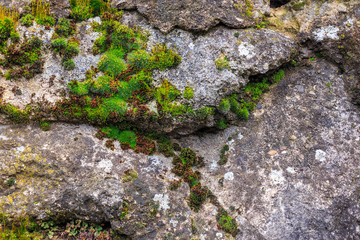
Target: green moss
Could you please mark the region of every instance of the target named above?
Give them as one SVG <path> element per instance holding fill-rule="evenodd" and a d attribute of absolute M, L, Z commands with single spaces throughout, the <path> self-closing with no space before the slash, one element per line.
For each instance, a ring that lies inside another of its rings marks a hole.
<path fill-rule="evenodd" d="M 214 115 L 215 111 L 216 110 L 212 107 L 203 107 L 197 110 L 196 111 L 196 116 L 201 119 L 203 120 L 208 118 L 209 116 Z"/>
<path fill-rule="evenodd" d="M 138 177 L 138 173 L 134 170 L 132 169 L 128 169 L 130 170 L 127 170 L 123 173 L 125 173 L 123 177 L 122 176 L 122 181 L 123 183 L 132 181 L 133 180 L 137 178 Z"/>
<path fill-rule="evenodd" d="M 135 148 L 136 144 L 136 135 L 134 132 L 130 131 L 123 131 L 118 128 L 119 127 L 112 126 L 109 126 L 101 128 L 102 132 L 104 132 L 107 136 L 107 137 L 118 140 L 121 143 L 129 144 L 132 148 Z"/>
<path fill-rule="evenodd" d="M 151 69 L 155 69 L 164 70 L 178 65 L 181 61 L 181 57 L 176 53 L 174 49 L 169 49 L 166 45 L 160 44 L 159 44 L 155 46 L 154 47 L 151 52 L 149 68 Z"/>
<path fill-rule="evenodd" d="M 106 98 L 102 100 L 104 101 L 100 104 L 100 108 L 105 115 L 106 113 L 106 116 L 110 115 L 113 112 L 120 115 L 120 116 L 124 114 L 126 112 L 127 108 L 127 104 L 122 98 L 115 96 L 117 97 Z"/>
<path fill-rule="evenodd" d="M 220 209 L 217 215 L 216 214 L 216 219 L 218 223 L 218 226 L 224 231 L 230 234 L 235 237 L 238 234 L 239 230 L 238 231 L 236 220 L 230 217 L 227 212 L 223 209 Z"/>
<path fill-rule="evenodd" d="M 169 138 L 163 135 L 155 134 L 154 133 L 149 135 L 150 137 L 151 138 L 157 141 L 158 145 L 157 147 L 159 152 L 163 154 L 167 157 L 175 156 L 174 155 L 174 149 Z"/>
<path fill-rule="evenodd" d="M 119 50 L 114 50 L 107 52 L 103 55 L 98 64 L 99 70 L 105 73 L 115 77 L 122 73 L 122 71 L 126 70 L 127 69 L 127 65 L 123 59 L 122 58 L 123 51 Z"/>
<path fill-rule="evenodd" d="M 292 6 L 295 11 L 298 11 L 302 9 L 302 8 L 305 4 L 305 2 L 300 2 L 293 4 L 293 6 Z"/>
<path fill-rule="evenodd" d="M 273 81 L 276 83 L 278 82 L 285 77 L 285 72 L 283 70 L 279 70 L 277 73 L 272 76 Z"/>
<path fill-rule="evenodd" d="M 30 14 L 28 14 L 26 15 L 20 19 L 21 24 L 27 27 L 29 27 L 33 25 L 34 18 L 35 17 Z"/>
<path fill-rule="evenodd" d="M 225 114 L 229 112 L 231 107 L 230 100 L 226 98 L 224 100 L 223 98 L 220 102 L 218 109 L 222 114 Z"/>
<path fill-rule="evenodd" d="M 6 181 L 5 184 L 10 187 L 14 185 L 15 185 L 15 181 L 16 183 L 15 178 L 12 177 Z"/>
<path fill-rule="evenodd" d="M 196 155 L 194 151 L 192 149 L 188 148 L 184 148 L 181 150 L 180 157 L 181 159 L 183 164 L 186 165 L 190 166 L 194 166 L 196 162 Z"/>
<path fill-rule="evenodd" d="M 64 59 L 69 59 L 74 57 L 78 55 L 79 53 L 79 47 L 77 42 L 73 41 L 68 41 L 68 42 L 63 54 L 64 55 Z"/>
<path fill-rule="evenodd" d="M 216 60 L 215 61 L 216 68 L 217 68 L 219 72 L 225 69 L 230 69 L 230 65 L 226 58 L 227 57 L 222 57 L 224 58 L 220 58 Z"/>
<path fill-rule="evenodd" d="M 184 92 L 183 93 L 183 97 L 187 100 L 191 100 L 194 96 L 194 90 L 192 88 L 188 87 L 186 87 Z"/>
<path fill-rule="evenodd" d="M 170 182 L 170 190 L 172 191 L 176 191 L 181 185 L 181 180 L 174 180 Z"/>
<path fill-rule="evenodd" d="M 6 17 L 4 19 L 0 19 L 0 49 L 1 49 L 6 46 L 6 41 L 10 38 L 11 34 L 11 33 L 16 32 L 15 22 L 10 18 Z"/>
<path fill-rule="evenodd" d="M 222 120 L 216 123 L 216 126 L 220 129 L 226 129 L 228 125 L 226 119 L 222 119 Z"/>
<path fill-rule="evenodd" d="M 65 70 L 71 70 L 75 69 L 76 66 L 74 61 L 72 60 L 74 59 L 66 59 L 68 60 L 63 60 L 62 62 L 62 66 L 63 66 Z"/>
<path fill-rule="evenodd" d="M 77 22 L 80 22 L 88 19 L 92 17 L 93 17 L 93 15 L 91 11 L 90 5 L 80 4 L 76 4 L 71 8 L 72 10 L 70 16 L 73 19 Z"/>
<path fill-rule="evenodd" d="M 165 113 L 171 113 L 173 109 L 171 109 L 175 106 L 170 103 L 176 99 L 181 95 L 180 91 L 179 91 L 166 80 L 164 81 L 163 81 L 160 87 L 156 88 L 155 93 L 155 98 L 161 107 L 161 110 Z"/>
<path fill-rule="evenodd" d="M 85 0 L 87 1 L 81 0 L 71 0 L 70 2 L 71 10 L 72 10 L 70 15 L 74 20 L 79 22 L 82 21 L 86 20 L 95 16 L 99 16 L 102 12 L 109 10 L 108 1 L 104 0 Z"/>
<path fill-rule="evenodd" d="M 197 212 L 201 209 L 201 205 L 205 202 L 210 192 L 207 187 L 203 187 L 200 185 L 194 185 L 190 190 L 190 195 L 188 199 L 188 204 L 191 209 L 196 212 Z"/>
<path fill-rule="evenodd" d="M 1 104 L 0 102 L 0 113 L 5 114 L 9 120 L 10 120 L 14 123 L 18 124 L 25 123 L 29 122 L 29 115 L 30 115 L 29 111 L 25 110 L 20 110 L 14 106 L 10 104 Z"/>
<path fill-rule="evenodd" d="M 71 24 L 69 20 L 62 18 L 58 21 L 56 28 L 55 26 L 55 32 L 58 36 L 67 37 L 75 33 L 75 25 Z"/>
<path fill-rule="evenodd" d="M 56 39 L 51 42 L 51 46 L 54 50 L 56 52 L 60 52 L 66 48 L 67 46 L 67 40 L 64 38 L 58 38 L 60 39 Z"/>
<path fill-rule="evenodd" d="M 123 25 L 118 22 L 115 21 L 113 24 L 113 32 L 111 33 L 112 47 L 115 49 L 124 49 L 127 53 L 131 50 L 135 50 L 144 49 L 146 48 L 148 39 L 148 35 L 144 32 L 137 28 L 132 29 L 127 26 Z"/>
<path fill-rule="evenodd" d="M 229 145 L 225 144 L 227 145 L 224 145 L 220 152 L 220 160 L 218 162 L 219 165 L 224 165 L 226 164 L 228 160 L 228 155 L 227 157 L 226 153 L 229 149 Z"/>
<path fill-rule="evenodd" d="M 144 50 L 136 50 L 134 51 L 133 51 L 127 55 L 127 63 L 132 67 L 137 70 L 145 68 L 148 65 L 150 57 L 148 53 Z"/>
<path fill-rule="evenodd" d="M 68 87 L 70 91 L 70 93 L 80 96 L 83 96 L 88 94 L 90 86 L 89 82 L 84 82 L 80 83 L 77 81 L 71 81 L 68 85 Z"/>
<path fill-rule="evenodd" d="M 41 129 L 44 131 L 49 131 L 51 128 L 51 123 L 44 121 L 43 120 L 40 124 Z"/>
<path fill-rule="evenodd" d="M 97 94 L 103 95 L 112 93 L 112 90 L 109 82 L 113 80 L 113 78 L 107 75 L 105 75 L 97 78 L 91 86 L 90 89 L 91 92 Z"/>

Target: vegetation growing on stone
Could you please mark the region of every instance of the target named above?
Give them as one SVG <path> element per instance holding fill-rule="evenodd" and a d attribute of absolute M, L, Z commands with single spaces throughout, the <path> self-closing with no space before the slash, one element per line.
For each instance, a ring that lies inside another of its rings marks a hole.
<path fill-rule="evenodd" d="M 80 22 L 96 16 L 99 16 L 101 13 L 106 11 L 110 9 L 109 5 L 109 1 L 105 0 L 70 0 L 71 12 L 70 16 L 76 21 Z"/>
<path fill-rule="evenodd" d="M 104 127 L 100 129 L 105 133 L 107 137 L 118 140 L 120 143 L 129 145 L 133 148 L 135 148 L 136 144 L 136 135 L 134 132 L 130 131 L 121 131 L 118 127 L 112 126 L 107 126 L 109 127 Z"/>
<path fill-rule="evenodd" d="M 67 38 L 68 37 L 73 34 L 74 34 L 76 29 L 76 25 L 68 20 L 63 18 L 60 18 L 58 22 L 56 27 L 55 28 L 55 32 L 58 36 Z"/>
<path fill-rule="evenodd" d="M 183 93 L 183 97 L 187 100 L 191 100 L 194 96 L 194 90 L 190 87 L 186 87 Z"/>
<path fill-rule="evenodd" d="M 218 228 L 230 234 L 235 237 L 238 233 L 239 231 L 237 227 L 236 220 L 230 217 L 227 212 L 223 209 L 219 209 L 217 216 L 216 214 L 216 219 L 218 224 Z"/>
<path fill-rule="evenodd" d="M 26 15 L 20 19 L 21 24 L 27 27 L 29 27 L 33 25 L 34 17 L 33 15 L 29 14 Z"/>
<path fill-rule="evenodd" d="M 54 39 L 51 43 L 51 45 L 52 49 L 62 57 L 62 66 L 67 70 L 72 70 L 75 68 L 75 64 L 72 58 L 78 55 L 79 54 L 79 50 L 77 41 L 73 39 L 69 40 L 68 40 L 64 38 L 57 38 L 59 39 Z"/>
<path fill-rule="evenodd" d="M 228 160 L 228 156 L 227 156 L 226 152 L 229 151 L 229 145 L 225 144 L 227 145 L 224 145 L 220 152 L 220 160 L 218 162 L 219 165 L 224 165 L 226 164 Z"/>
<path fill-rule="evenodd" d="M 0 51 L 4 53 L 4 48 L 8 39 L 10 38 L 12 34 L 16 33 L 16 28 L 19 17 L 19 13 L 17 11 L 10 9 L 8 9 L 0 5 Z"/>
<path fill-rule="evenodd" d="M 129 169 L 124 172 L 124 176 L 122 177 L 122 181 L 123 183 L 132 181 L 133 180 L 137 178 L 138 177 L 138 173 L 134 170 L 133 169 Z"/>
<path fill-rule="evenodd" d="M 10 120 L 14 123 L 18 124 L 25 123 L 29 122 L 29 112 L 26 110 L 20 110 L 14 106 L 10 104 L 4 104 L 0 102 L 0 112 L 1 114 L 5 114 L 9 120 Z"/>
<path fill-rule="evenodd" d="M 47 3 L 42 0 L 34 0 L 30 3 L 31 7 L 32 15 L 33 15 L 37 24 L 42 25 L 48 26 L 50 27 L 55 25 L 55 20 L 50 14 L 50 3 Z"/>
<path fill-rule="evenodd" d="M 221 57 L 223 58 L 220 58 L 216 60 L 215 59 L 215 64 L 217 69 L 219 72 L 225 69 L 230 69 L 230 65 L 226 57 Z"/>

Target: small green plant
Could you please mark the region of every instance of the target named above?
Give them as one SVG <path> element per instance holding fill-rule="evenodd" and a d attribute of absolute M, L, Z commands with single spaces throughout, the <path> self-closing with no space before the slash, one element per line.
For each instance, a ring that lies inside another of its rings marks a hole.
<path fill-rule="evenodd" d="M 216 123 L 216 126 L 220 129 L 226 129 L 228 125 L 226 119 L 222 119 L 222 120 Z"/>
<path fill-rule="evenodd" d="M 188 87 L 186 87 L 184 92 L 183 93 L 183 97 L 187 100 L 191 100 L 194 96 L 194 90 L 192 88 Z"/>
<path fill-rule="evenodd" d="M 33 15 L 29 14 L 27 14 L 27 15 L 21 18 L 20 20 L 21 24 L 27 27 L 29 27 L 33 25 L 34 17 Z"/>
<path fill-rule="evenodd" d="M 25 110 L 20 110 L 14 106 L 10 104 L 1 104 L 0 102 L 0 113 L 2 113 L 6 115 L 8 119 L 17 124 L 30 122 L 29 121 L 29 112 Z"/>
<path fill-rule="evenodd" d="M 229 151 L 229 145 L 225 144 L 227 145 L 224 145 L 220 152 L 220 160 L 218 162 L 219 165 L 224 165 L 226 164 L 228 160 L 228 156 L 226 154 L 227 151 Z"/>
<path fill-rule="evenodd" d="M 222 99 L 220 102 L 218 109 L 222 114 L 224 114 L 228 113 L 231 107 L 230 100 L 225 98 L 226 99 Z"/>
<path fill-rule="evenodd" d="M 144 50 L 136 50 L 134 51 L 133 51 L 127 55 L 127 63 L 132 67 L 138 70 L 145 68 L 148 65 L 150 57 L 148 53 Z"/>
<path fill-rule="evenodd" d="M 176 66 L 181 63 L 181 58 L 175 51 L 175 49 L 171 49 L 167 47 L 168 46 L 162 44 L 158 44 L 152 49 L 150 57 L 150 61 L 149 68 L 152 69 L 158 69 L 162 71 L 169 68 Z"/>
<path fill-rule="evenodd" d="M 104 132 L 107 136 L 107 137 L 118 140 L 119 142 L 124 144 L 128 144 L 133 148 L 135 148 L 136 144 L 136 135 L 134 132 L 130 131 L 123 131 L 118 128 L 119 127 L 111 126 L 107 126 L 109 127 L 105 127 L 101 128 L 102 132 Z"/>
<path fill-rule="evenodd" d="M 41 0 L 33 0 L 31 3 L 32 14 L 34 17 L 37 24 L 41 25 L 50 26 L 50 27 L 55 25 L 55 20 L 50 14 L 50 4 L 48 3 L 46 3 Z"/>
<path fill-rule="evenodd" d="M 127 69 L 127 65 L 123 59 L 121 58 L 123 57 L 125 53 L 121 50 L 112 50 L 105 53 L 100 60 L 98 66 L 99 70 L 114 77 L 117 76 Z"/>
<path fill-rule="evenodd" d="M 62 62 L 62 66 L 63 66 L 65 70 L 71 70 L 75 69 L 76 66 L 74 60 L 72 59 L 66 59 L 68 60 L 63 60 Z"/>
<path fill-rule="evenodd" d="M 285 77 L 285 74 L 283 70 L 279 70 L 277 73 L 272 76 L 273 81 L 276 83 L 278 82 Z"/>
<path fill-rule="evenodd" d="M 210 192 L 208 188 L 207 187 L 203 187 L 199 184 L 194 186 L 190 189 L 190 195 L 188 199 L 188 204 L 191 209 L 196 212 L 197 212 L 200 210 L 201 206 L 206 200 Z"/>
<path fill-rule="evenodd" d="M 229 62 L 228 62 L 226 57 L 222 57 L 222 58 L 217 59 L 215 62 L 216 67 L 219 72 L 225 69 L 230 69 L 230 65 Z"/>
<path fill-rule="evenodd" d="M 123 183 L 132 181 L 133 180 L 137 178 L 138 177 L 138 173 L 134 170 L 133 169 L 129 169 L 124 172 L 124 176 L 122 177 L 122 181 Z"/>
<path fill-rule="evenodd" d="M 110 1 L 102 0 L 70 0 L 71 12 L 70 16 L 76 21 L 79 22 L 86 20 L 95 16 L 99 16 L 101 13 L 106 11 L 110 9 L 109 2 Z"/>
<path fill-rule="evenodd" d="M 238 234 L 239 230 L 238 231 L 236 220 L 230 217 L 227 212 L 223 209 L 220 209 L 217 215 L 216 214 L 216 218 L 218 225 L 219 228 L 230 234 L 234 237 Z"/>
<path fill-rule="evenodd" d="M 40 128 L 44 131 L 49 131 L 51 128 L 51 123 L 44 121 L 40 123 Z"/>
<path fill-rule="evenodd" d="M 59 39 L 54 39 L 51 43 L 51 45 L 52 49 L 62 57 L 62 65 L 65 69 L 66 70 L 72 70 L 75 68 L 75 64 L 72 58 L 78 55 L 79 53 L 78 43 L 75 41 L 71 41 L 64 38 L 57 38 Z"/>
<path fill-rule="evenodd" d="M 240 36 L 239 32 L 235 32 L 234 35 L 234 37 L 238 38 Z"/>
<path fill-rule="evenodd" d="M 72 24 L 69 20 L 62 18 L 58 21 L 56 28 L 55 26 L 55 33 L 59 36 L 63 37 L 67 37 L 75 33 L 75 28 L 76 28 L 75 24 Z"/>
<path fill-rule="evenodd" d="M 15 185 L 15 178 L 12 177 L 6 181 L 6 185 L 10 187 L 14 185 Z"/>
<path fill-rule="evenodd" d="M 295 11 L 297 11 L 301 10 L 304 5 L 305 7 L 305 2 L 300 2 L 293 4 L 293 6 L 292 6 Z"/>

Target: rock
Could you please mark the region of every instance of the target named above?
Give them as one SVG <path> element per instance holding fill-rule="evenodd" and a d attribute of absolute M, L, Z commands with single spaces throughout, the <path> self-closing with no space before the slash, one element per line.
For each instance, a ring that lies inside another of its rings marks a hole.
<path fill-rule="evenodd" d="M 223 1 L 209 0 L 199 1 L 195 0 L 185 1 L 176 1 L 166 0 L 160 1 L 152 0 L 148 1 L 134 0 L 129 1 L 119 0 L 113 0 L 112 5 L 120 9 L 125 9 L 130 10 L 135 9 L 147 18 L 148 18 L 151 24 L 165 33 L 169 32 L 175 27 L 179 27 L 186 30 L 197 31 L 206 31 L 220 23 L 224 24 L 230 27 L 237 28 L 242 28 L 255 26 L 257 21 L 261 21 L 261 14 L 268 14 L 270 9 L 267 1 L 259 0 Z"/>
<path fill-rule="evenodd" d="M 277 151 L 275 150 L 271 150 L 267 153 L 271 156 L 275 156 L 277 153 Z"/>

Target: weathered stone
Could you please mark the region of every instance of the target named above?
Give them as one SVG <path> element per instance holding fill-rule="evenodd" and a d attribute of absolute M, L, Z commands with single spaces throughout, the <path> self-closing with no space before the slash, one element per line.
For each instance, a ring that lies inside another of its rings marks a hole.
<path fill-rule="evenodd" d="M 259 0 L 251 0 L 247 1 L 243 0 L 218 1 L 214 0 L 196 1 L 198 0 L 180 1 L 176 1 L 164 0 L 160 1 L 154 0 L 147 1 L 135 0 L 128 1 L 120 0 L 113 0 L 112 5 L 120 9 L 125 9 L 130 10 L 135 9 L 142 14 L 147 17 L 152 25 L 158 28 L 163 32 L 168 32 L 175 27 L 179 27 L 186 30 L 199 31 L 206 31 L 220 23 L 224 24 L 230 27 L 238 28 L 242 28 L 255 26 L 257 22 L 261 22 L 261 18 L 262 14 L 268 14 L 270 9 L 267 1 Z"/>

